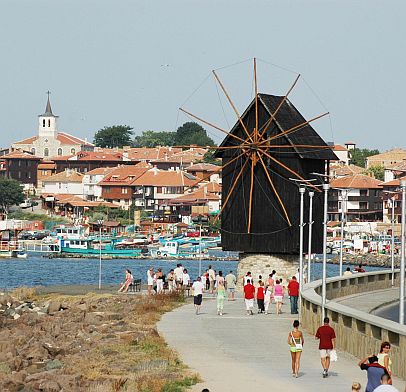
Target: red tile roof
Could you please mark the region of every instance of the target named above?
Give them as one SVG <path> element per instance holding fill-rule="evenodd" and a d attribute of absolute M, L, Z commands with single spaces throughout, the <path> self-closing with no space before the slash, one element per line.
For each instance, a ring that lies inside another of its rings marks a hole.
<path fill-rule="evenodd" d="M 188 172 L 214 172 L 212 173 L 221 171 L 221 167 L 213 164 L 207 163 L 197 163 L 199 164 L 194 164 L 190 166 L 185 169 Z"/>
<path fill-rule="evenodd" d="M 381 185 L 383 187 L 395 187 L 400 186 L 400 181 L 402 180 L 406 180 L 406 176 L 403 177 L 386 182 L 382 182 Z"/>
<path fill-rule="evenodd" d="M 100 168 L 96 168 L 92 170 L 85 173 L 85 175 L 106 175 L 110 173 L 115 168 L 101 167 Z"/>
<path fill-rule="evenodd" d="M 361 174 L 367 169 L 352 164 L 348 165 L 332 164 L 330 166 L 330 171 L 332 175 L 337 176 L 344 176 L 356 174 Z"/>
<path fill-rule="evenodd" d="M 339 144 L 335 145 L 332 148 L 333 151 L 347 151 L 349 150 L 345 147 L 341 145 L 337 145 Z"/>
<path fill-rule="evenodd" d="M 30 144 L 34 142 L 34 141 L 38 139 L 38 136 L 34 136 L 20 141 L 18 141 L 12 144 Z"/>
<path fill-rule="evenodd" d="M 43 182 L 66 182 L 73 183 L 71 182 L 81 183 L 83 178 L 83 174 L 70 170 L 66 170 L 64 171 L 42 179 Z"/>
<path fill-rule="evenodd" d="M 145 173 L 149 169 L 137 167 L 136 165 L 130 166 L 124 165 L 113 169 L 99 184 L 101 186 L 117 186 L 128 185 L 126 186 L 134 185 L 136 180 Z"/>
<path fill-rule="evenodd" d="M 60 141 L 63 144 L 78 144 L 82 145 L 93 146 L 93 144 L 88 142 L 87 141 L 74 136 L 63 132 L 58 132 L 60 133 L 57 133 L 56 139 Z"/>
<path fill-rule="evenodd" d="M 187 187 L 196 185 L 199 181 L 197 178 L 187 173 L 180 171 L 165 171 L 154 168 L 147 171 L 135 181 L 134 181 L 133 185 L 148 186 L 182 186 Z"/>
<path fill-rule="evenodd" d="M 210 191 L 207 186 L 203 186 L 197 190 L 190 193 L 187 193 L 171 200 L 171 202 L 175 203 L 192 202 L 216 201 L 220 201 L 220 196 L 214 193 L 210 192 Z"/>
<path fill-rule="evenodd" d="M 332 180 L 330 184 L 332 188 L 341 188 L 362 189 L 381 189 L 381 181 L 378 180 L 366 175 L 360 174 L 355 174 Z"/>
<path fill-rule="evenodd" d="M 172 155 L 170 156 L 165 156 L 164 158 L 152 160 L 151 163 L 158 163 L 162 162 L 177 163 L 189 164 L 193 163 L 202 159 L 204 155 L 207 151 L 206 149 L 198 148 L 199 149 L 192 149 L 183 151 Z"/>
<path fill-rule="evenodd" d="M 1 156 L 2 159 L 20 159 L 37 160 L 41 160 L 42 158 L 36 156 L 24 151 L 23 151 L 16 150 L 8 154 Z"/>
<path fill-rule="evenodd" d="M 127 150 L 129 158 L 133 160 L 140 160 L 149 161 L 159 159 L 164 157 L 173 155 L 173 154 L 181 152 L 182 150 L 181 148 L 169 147 L 156 147 L 154 148 L 131 148 Z"/>

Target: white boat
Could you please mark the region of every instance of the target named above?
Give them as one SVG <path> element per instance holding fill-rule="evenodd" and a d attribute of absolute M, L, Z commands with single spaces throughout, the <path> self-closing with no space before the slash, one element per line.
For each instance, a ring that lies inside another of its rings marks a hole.
<path fill-rule="evenodd" d="M 27 257 L 27 253 L 23 252 L 19 252 L 16 254 L 17 258 L 23 259 L 26 259 Z"/>

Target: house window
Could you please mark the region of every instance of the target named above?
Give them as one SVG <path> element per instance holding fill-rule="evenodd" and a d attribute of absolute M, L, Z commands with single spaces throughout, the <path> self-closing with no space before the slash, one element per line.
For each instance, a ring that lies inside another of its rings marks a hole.
<path fill-rule="evenodd" d="M 121 190 L 122 195 L 123 194 L 127 194 L 128 192 L 128 188 L 126 187 L 122 187 Z"/>
<path fill-rule="evenodd" d="M 162 193 L 162 187 L 157 187 L 157 193 Z"/>
<path fill-rule="evenodd" d="M 62 156 L 63 150 L 62 152 L 62 148 L 58 148 L 57 153 L 58 156 Z"/>
<path fill-rule="evenodd" d="M 71 154 L 74 155 L 76 152 L 75 148 L 72 148 L 71 150 Z"/>
<path fill-rule="evenodd" d="M 105 189 L 105 192 L 108 192 L 106 193 L 110 192 L 110 188 L 111 187 L 107 186 L 103 189 Z"/>
<path fill-rule="evenodd" d="M 18 165 L 20 168 L 21 164 L 21 160 L 18 160 Z"/>
<path fill-rule="evenodd" d="M 32 147 L 31 152 L 34 156 L 36 152 L 36 150 L 37 149 L 33 148 Z"/>
<path fill-rule="evenodd" d="M 49 156 L 49 150 L 50 149 L 46 148 L 44 150 L 44 156 L 47 157 Z"/>
<path fill-rule="evenodd" d="M 60 189 L 62 188 L 62 183 L 58 183 L 59 190 Z"/>
<path fill-rule="evenodd" d="M 21 172 L 19 170 L 18 174 L 18 178 L 21 178 Z"/>
<path fill-rule="evenodd" d="M 362 210 L 367 210 L 368 208 L 368 202 L 360 202 L 359 204 L 359 208 Z"/>
<path fill-rule="evenodd" d="M 51 125 L 51 122 L 49 118 L 48 120 L 48 127 L 52 126 Z"/>
<path fill-rule="evenodd" d="M 360 196 L 368 196 L 368 189 L 361 189 L 360 192 Z"/>
<path fill-rule="evenodd" d="M 47 171 L 46 170 L 42 170 L 42 175 L 45 176 L 47 175 Z"/>
<path fill-rule="evenodd" d="M 29 160 L 27 160 L 26 163 L 27 166 L 31 166 L 31 161 Z"/>
<path fill-rule="evenodd" d="M 44 118 L 43 120 L 43 127 L 47 126 L 46 125 L 46 122 Z"/>

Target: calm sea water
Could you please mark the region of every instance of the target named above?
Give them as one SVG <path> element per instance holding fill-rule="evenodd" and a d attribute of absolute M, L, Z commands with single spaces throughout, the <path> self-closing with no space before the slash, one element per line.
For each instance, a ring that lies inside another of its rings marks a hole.
<path fill-rule="evenodd" d="M 22 286 L 37 286 L 87 284 L 98 284 L 99 268 L 99 259 L 82 259 L 60 258 L 50 259 L 36 255 L 29 255 L 27 259 L 0 259 L 0 288 L 12 288 Z M 147 269 L 152 265 L 155 269 L 161 267 L 165 274 L 179 262 L 187 268 L 192 279 L 198 275 L 199 260 L 166 260 L 114 259 L 112 260 L 102 260 L 102 280 L 104 284 L 117 284 L 123 280 L 124 272 L 127 268 L 132 271 L 134 278 L 141 278 L 145 282 Z M 202 260 L 202 270 L 207 269 L 210 263 L 216 271 L 221 270 L 226 273 L 231 270 L 236 271 L 239 261 L 210 261 Z M 322 274 L 322 263 L 313 263 L 312 272 L 313 279 L 320 279 Z M 328 264 L 328 276 L 337 276 L 339 269 L 338 265 Z M 380 269 L 376 267 L 366 267 L 367 272 Z"/>

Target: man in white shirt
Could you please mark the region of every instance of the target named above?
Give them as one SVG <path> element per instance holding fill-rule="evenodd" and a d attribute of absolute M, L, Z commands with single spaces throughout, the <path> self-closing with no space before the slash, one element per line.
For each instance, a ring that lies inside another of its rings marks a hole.
<path fill-rule="evenodd" d="M 235 275 L 230 270 L 229 274 L 226 275 L 225 280 L 227 290 L 228 294 L 228 300 L 234 301 L 236 299 L 234 298 L 235 294 L 236 280 L 237 280 Z"/>
<path fill-rule="evenodd" d="M 202 282 L 201 281 L 201 277 L 198 277 L 196 281 L 193 283 L 192 287 L 194 295 L 194 303 L 196 315 L 198 314 L 202 303 L 202 295 L 204 290 L 204 286 Z"/>
<path fill-rule="evenodd" d="M 210 293 L 213 294 L 214 292 L 214 285 L 216 278 L 215 271 L 213 270 L 211 265 L 209 265 L 208 273 L 209 275 L 210 289 Z"/>
<path fill-rule="evenodd" d="M 190 283 L 190 277 L 187 271 L 187 269 L 184 269 L 183 272 L 182 279 L 182 283 L 184 288 L 188 287 Z"/>
<path fill-rule="evenodd" d="M 183 268 L 182 264 L 177 264 L 177 266 L 174 270 L 175 278 L 177 287 L 180 288 L 181 284 L 182 286 L 183 274 Z"/>
<path fill-rule="evenodd" d="M 345 273 L 344 271 L 343 276 L 352 276 L 352 273 L 350 267 L 347 267 Z"/>

